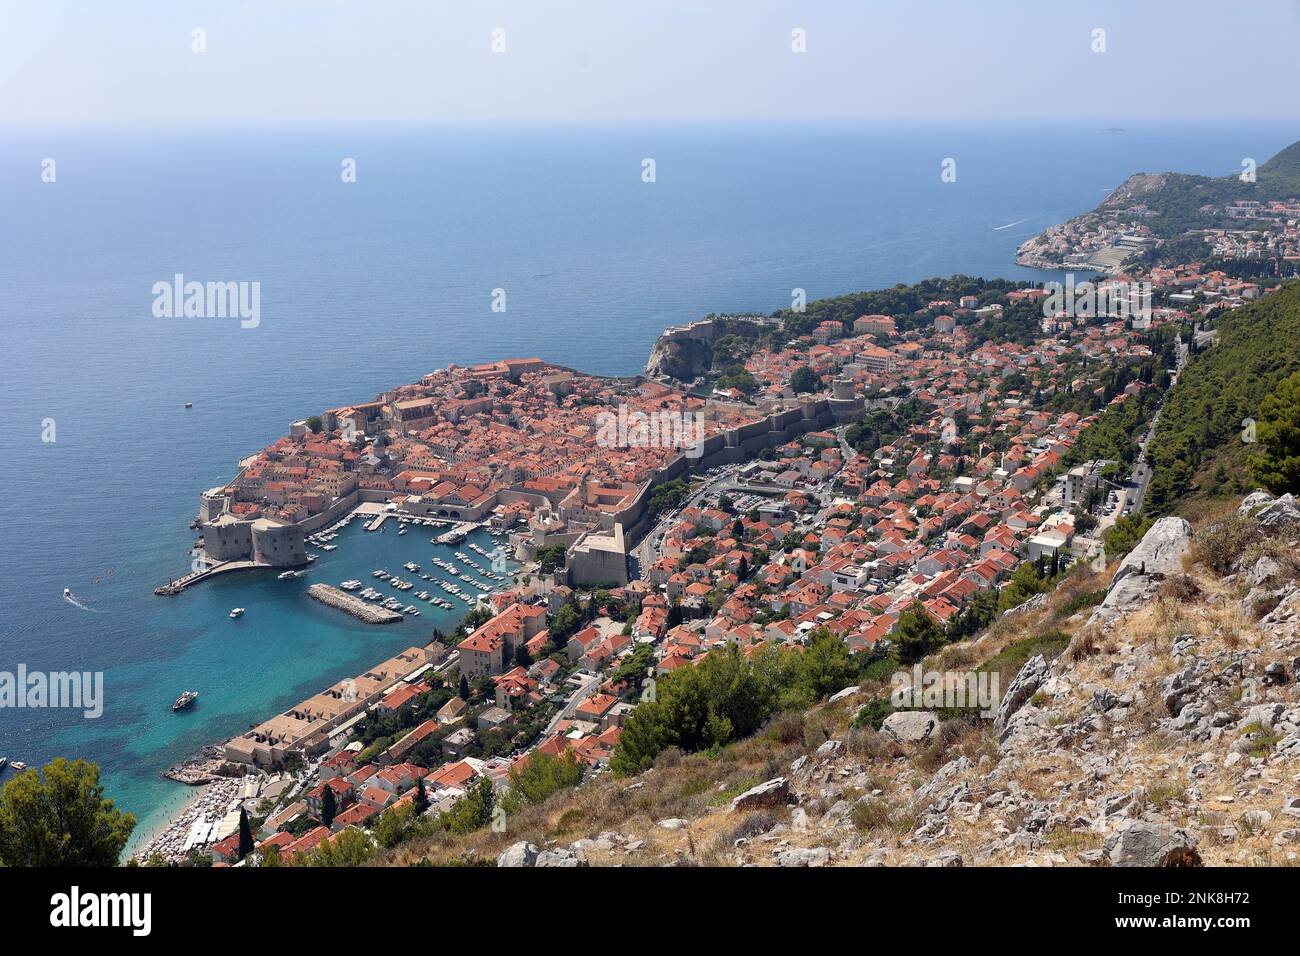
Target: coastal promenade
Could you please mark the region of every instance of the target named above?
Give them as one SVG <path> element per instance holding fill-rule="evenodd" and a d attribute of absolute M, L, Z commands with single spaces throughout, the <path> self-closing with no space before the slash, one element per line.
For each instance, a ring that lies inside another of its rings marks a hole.
<path fill-rule="evenodd" d="M 154 594 L 162 596 L 170 596 L 178 594 L 190 586 L 222 573 L 239 570 L 271 567 L 270 565 L 255 561 L 247 560 L 235 560 L 217 563 L 200 571 L 193 572 L 159 587 L 155 589 Z"/>

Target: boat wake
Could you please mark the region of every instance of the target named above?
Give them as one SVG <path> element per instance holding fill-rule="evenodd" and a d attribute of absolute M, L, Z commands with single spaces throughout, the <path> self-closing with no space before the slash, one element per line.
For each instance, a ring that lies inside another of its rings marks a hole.
<path fill-rule="evenodd" d="M 994 231 L 999 231 L 1011 228 L 1029 221 L 1035 217 L 1026 217 L 1004 225 L 992 227 Z"/>
<path fill-rule="evenodd" d="M 69 590 L 65 588 L 64 595 L 65 601 L 80 609 L 94 613 L 100 613 L 97 610 L 84 604 Z"/>

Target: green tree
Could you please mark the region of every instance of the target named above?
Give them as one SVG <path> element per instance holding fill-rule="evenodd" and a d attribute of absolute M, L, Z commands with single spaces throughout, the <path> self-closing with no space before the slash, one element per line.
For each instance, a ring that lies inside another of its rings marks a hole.
<path fill-rule="evenodd" d="M 665 628 L 669 630 L 680 625 L 683 621 L 683 611 L 679 600 L 674 598 L 671 602 L 666 615 L 665 624 Z"/>
<path fill-rule="evenodd" d="M 310 431 L 314 433 L 319 433 L 322 428 L 322 421 L 321 417 L 317 415 L 313 415 L 306 419 L 306 424 Z"/>
<path fill-rule="evenodd" d="M 470 786 L 465 794 L 451 808 L 440 816 L 439 823 L 442 829 L 455 834 L 467 834 L 487 826 L 491 821 L 495 798 L 491 781 L 484 777 L 480 777 Z"/>
<path fill-rule="evenodd" d="M 909 665 L 918 662 L 938 648 L 942 644 L 943 635 L 941 629 L 920 603 L 915 601 L 901 613 L 894 630 L 894 639 L 898 649 L 899 659 L 902 664 Z"/>
<path fill-rule="evenodd" d="M 550 573 L 565 565 L 567 548 L 564 544 L 548 545 L 539 549 L 536 555 L 542 573 Z"/>
<path fill-rule="evenodd" d="M 241 805 L 239 823 L 239 845 L 238 856 L 240 861 L 255 850 L 255 844 L 246 810 Z"/>
<path fill-rule="evenodd" d="M 413 801 L 416 813 L 422 815 L 429 809 L 430 804 L 425 787 L 424 779 L 422 776 L 417 782 L 416 794 Z"/>
<path fill-rule="evenodd" d="M 839 640 L 822 628 L 811 636 L 808 646 L 799 653 L 783 647 L 764 647 L 748 658 L 734 647 L 707 655 L 699 665 L 682 668 L 657 680 L 655 699 L 641 702 L 624 725 L 618 746 L 611 757 L 611 767 L 620 777 L 647 770 L 661 751 L 670 746 L 689 752 L 716 748 L 753 734 L 780 708 L 802 708 L 852 682 L 861 662 L 853 659 Z"/>
<path fill-rule="evenodd" d="M 98 765 L 84 761 L 55 758 L 40 771 L 28 770 L 8 781 L 0 791 L 0 863 L 6 866 L 77 867 L 115 866 L 136 822 L 134 816 L 116 809 L 112 801 L 104 799 Z"/>
<path fill-rule="evenodd" d="M 806 707 L 827 696 L 845 688 L 853 682 L 857 669 L 844 642 L 824 628 L 819 628 L 813 631 L 804 650 L 800 656 L 793 686 L 793 695 L 788 695 L 781 701 L 784 706 Z"/>
<path fill-rule="evenodd" d="M 347 828 L 323 842 L 296 862 L 307 867 L 350 867 L 361 866 L 368 862 L 375 852 L 374 844 L 368 836 L 360 831 L 352 828 Z"/>
<path fill-rule="evenodd" d="M 572 751 L 567 750 L 558 756 L 534 752 L 527 758 L 522 767 L 511 770 L 509 774 L 511 787 L 502 805 L 509 811 L 525 806 L 539 804 L 556 792 L 576 786 L 582 779 L 585 768 Z"/>
<path fill-rule="evenodd" d="M 337 811 L 336 801 L 333 789 L 327 782 L 324 787 L 322 798 L 321 824 L 327 828 L 331 826 Z"/>
<path fill-rule="evenodd" d="M 1300 371 L 1280 381 L 1274 391 L 1261 402 L 1256 427 L 1257 453 L 1251 457 L 1250 468 L 1252 478 L 1275 494 L 1300 493 Z"/>
<path fill-rule="evenodd" d="M 792 374 L 789 381 L 790 386 L 796 394 L 809 393 L 817 390 L 819 383 L 818 377 L 809 366 L 805 365 L 796 369 Z"/>
<path fill-rule="evenodd" d="M 395 847 L 426 830 L 431 828 L 427 820 L 419 816 L 414 804 L 402 804 L 389 807 L 376 817 L 372 830 L 373 837 L 380 846 L 390 849 Z"/>
<path fill-rule="evenodd" d="M 458 687 L 458 696 L 463 700 L 468 701 L 470 697 L 470 689 L 468 680 L 466 675 L 462 673 L 459 678 Z"/>

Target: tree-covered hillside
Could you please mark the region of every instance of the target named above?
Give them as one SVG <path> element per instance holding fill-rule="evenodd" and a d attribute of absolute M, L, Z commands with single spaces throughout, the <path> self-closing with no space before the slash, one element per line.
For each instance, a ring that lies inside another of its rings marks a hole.
<path fill-rule="evenodd" d="M 1300 369 L 1300 283 L 1293 283 L 1259 301 L 1224 315 L 1218 322 L 1219 343 L 1199 354 L 1170 390 L 1148 454 L 1155 471 L 1146 504 L 1155 514 L 1171 511 L 1185 493 L 1214 485 L 1227 495 L 1240 491 L 1240 483 L 1248 480 L 1243 466 L 1252 445 L 1243 439 L 1243 430 L 1251 437 L 1245 419 L 1258 417 L 1260 406 L 1284 378 Z"/>

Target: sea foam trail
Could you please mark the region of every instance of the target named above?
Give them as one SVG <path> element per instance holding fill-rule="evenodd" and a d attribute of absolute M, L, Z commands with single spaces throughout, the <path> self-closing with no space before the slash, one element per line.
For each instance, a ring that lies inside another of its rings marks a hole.
<path fill-rule="evenodd" d="M 99 613 L 96 609 L 90 607 L 80 602 L 75 595 L 68 594 L 64 596 L 64 600 L 80 609 L 94 613 Z"/>
<path fill-rule="evenodd" d="M 999 226 L 992 227 L 994 231 L 1000 231 L 1028 222 L 1035 217 L 1027 217 Z"/>

